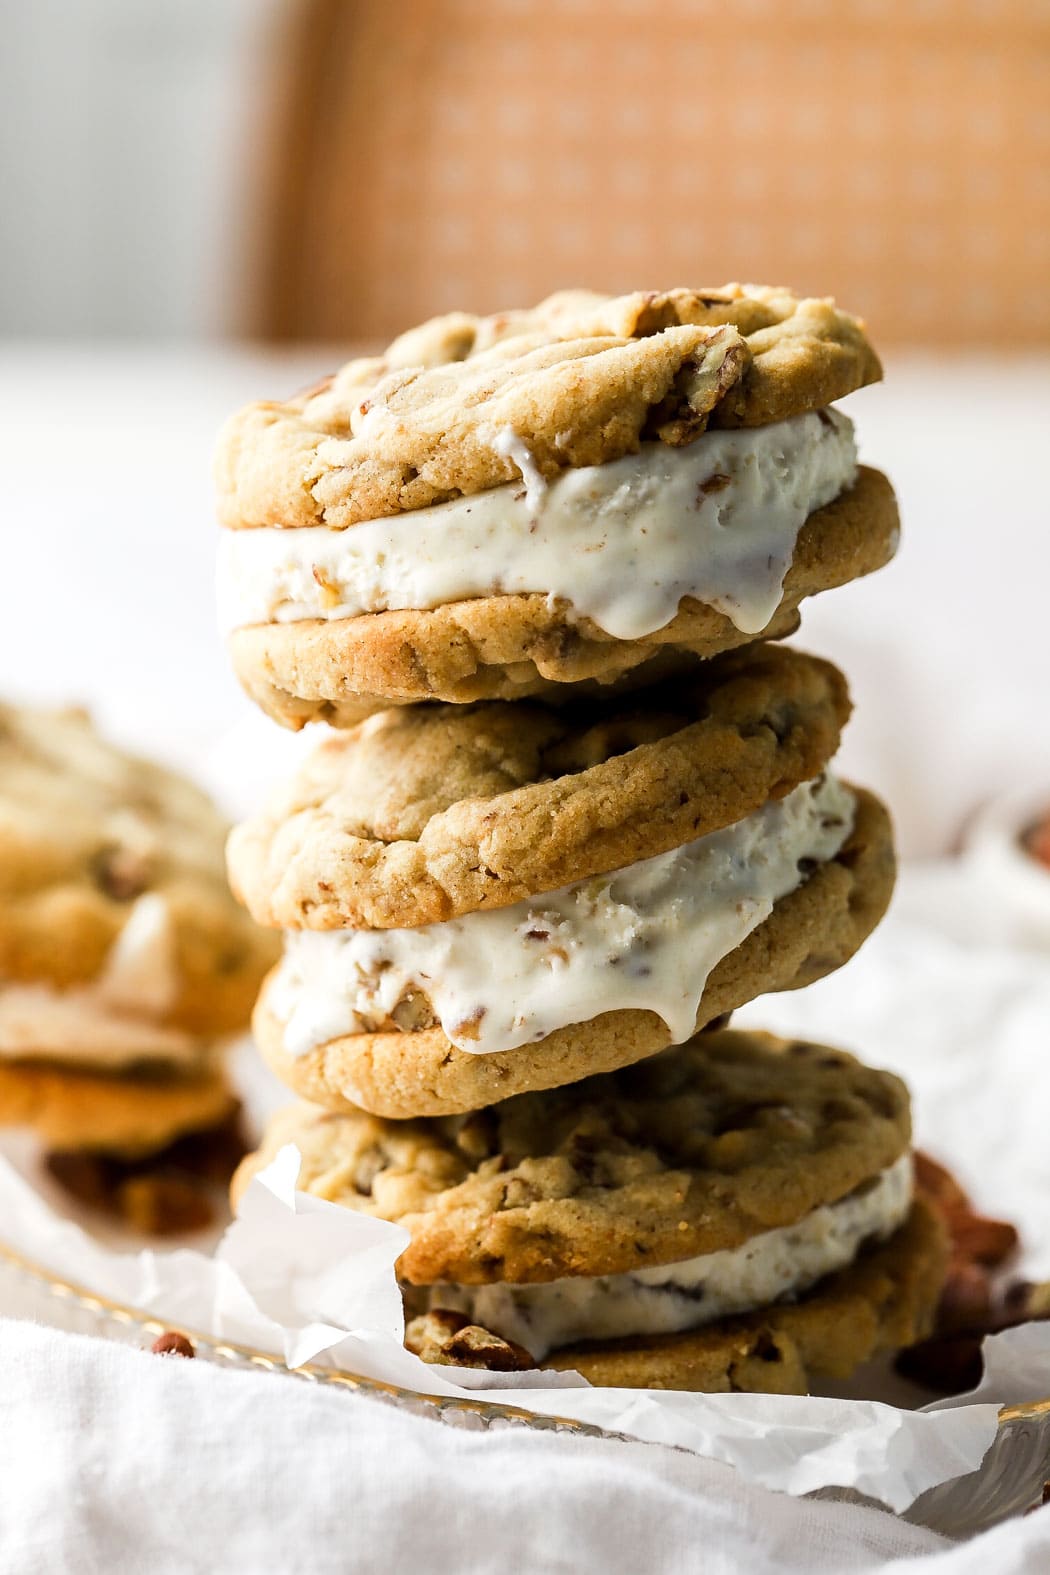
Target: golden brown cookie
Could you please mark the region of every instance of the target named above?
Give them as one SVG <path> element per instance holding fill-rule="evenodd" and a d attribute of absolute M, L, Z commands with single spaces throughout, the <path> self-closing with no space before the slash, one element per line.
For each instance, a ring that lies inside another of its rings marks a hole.
<path fill-rule="evenodd" d="M 230 420 L 220 440 L 217 467 L 221 522 L 230 527 L 327 525 L 338 529 L 489 488 L 518 478 L 520 468 L 492 439 L 508 427 L 528 446 L 538 472 L 549 479 L 565 468 L 600 464 L 636 451 L 643 440 L 687 444 L 708 425 L 758 426 L 821 407 L 882 375 L 861 325 L 828 301 L 795 299 L 787 290 L 730 286 L 710 291 L 675 290 L 609 298 L 575 292 L 553 297 L 534 310 L 478 320 L 461 314 L 426 325 L 395 342 L 385 357 L 351 362 L 332 378 L 294 401 L 251 405 Z"/>
<path fill-rule="evenodd" d="M 238 1102 L 221 1067 L 215 1064 L 186 1075 L 160 1068 L 135 1074 L 108 1075 L 39 1063 L 17 1062 L 0 1058 L 0 1126 L 30 1126 L 48 1148 L 64 1150 L 99 1150 L 131 1158 L 163 1149 L 183 1134 L 220 1125 L 235 1111 Z"/>
<path fill-rule="evenodd" d="M 653 856 L 740 820 L 820 772 L 834 752 L 850 707 L 843 678 L 831 665 L 786 648 L 759 646 L 714 659 L 647 692 L 583 709 L 494 703 L 395 710 L 324 742 L 268 809 L 232 832 L 228 853 L 231 883 L 260 923 L 317 929 L 422 925 L 482 909 L 494 908 Z"/>
<path fill-rule="evenodd" d="M 259 1048 L 276 1075 L 300 1096 L 337 1111 L 359 1107 L 393 1120 L 469 1111 L 525 1091 L 556 1087 L 635 1063 L 664 1049 L 673 1040 L 667 1024 L 651 1010 L 616 1010 L 556 1030 L 539 1041 L 505 1051 L 474 1053 L 456 1047 L 438 1025 L 401 1029 L 393 1021 L 385 1031 L 347 1034 L 293 1056 L 286 1050 L 284 1024 L 270 1006 L 273 975 L 261 994 L 252 1022 Z M 854 829 L 836 857 L 812 871 L 798 888 L 776 901 L 771 914 L 711 970 L 701 996 L 695 1024 L 697 1029 L 764 993 L 804 987 L 845 964 L 877 925 L 888 905 L 896 875 L 892 830 L 886 810 L 873 796 L 860 791 Z M 418 996 L 411 1005 L 416 1019 L 426 1021 L 426 1001 Z"/>
<path fill-rule="evenodd" d="M 177 774 L 118 750 L 100 738 L 80 711 L 38 711 L 0 705 L 0 983 L 33 984 L 61 991 L 97 984 L 129 919 L 148 905 L 154 959 L 138 1000 L 128 971 L 122 986 L 122 1010 L 151 1022 L 206 1036 L 237 1030 L 246 1023 L 258 985 L 276 950 L 273 938 L 258 929 L 230 897 L 222 865 L 226 824 L 205 793 Z"/>
<path fill-rule="evenodd" d="M 859 1365 L 885 1350 L 903 1348 L 923 1339 L 931 1328 L 946 1261 L 944 1234 L 935 1211 L 922 1202 L 915 1204 L 905 1225 L 887 1243 L 865 1248 L 853 1264 L 826 1279 L 795 1302 L 772 1305 L 755 1314 L 724 1320 L 688 1333 L 583 1343 L 557 1349 L 542 1360 L 542 1367 L 578 1371 L 596 1385 L 715 1392 L 806 1393 L 813 1377 L 845 1378 Z M 405 1346 L 429 1363 L 497 1371 L 520 1371 L 536 1364 L 524 1348 L 468 1321 L 465 1314 L 438 1308 L 410 1319 L 405 1329 Z"/>
<path fill-rule="evenodd" d="M 399 1274 L 413 1284 L 543 1283 L 571 1275 L 618 1274 L 737 1247 L 763 1232 L 796 1223 L 813 1210 L 847 1196 L 893 1164 L 908 1148 L 911 1127 L 907 1091 L 899 1080 L 827 1047 L 731 1029 L 712 1031 L 624 1071 L 593 1077 L 570 1088 L 519 1095 L 464 1117 L 398 1122 L 380 1120 L 358 1111 L 335 1115 L 309 1105 L 294 1106 L 274 1118 L 258 1153 L 245 1159 L 234 1180 L 234 1198 L 286 1142 L 295 1142 L 302 1156 L 299 1189 L 403 1226 L 413 1238 L 399 1262 Z"/>
<path fill-rule="evenodd" d="M 804 1392 L 812 1373 L 841 1377 L 879 1351 L 922 1339 L 931 1326 L 947 1259 L 947 1237 L 935 1211 L 911 1197 L 908 1097 L 900 1081 L 825 1046 L 719 1029 L 618 1074 L 595 1077 L 567 1091 L 522 1095 L 462 1118 L 396 1123 L 298 1105 L 276 1116 L 259 1153 L 244 1160 L 232 1184 L 235 1203 L 255 1174 L 289 1141 L 301 1151 L 300 1187 L 311 1194 L 401 1225 L 412 1238 L 398 1265 L 406 1285 L 407 1345 L 428 1361 L 513 1371 L 527 1365 L 526 1345 L 544 1366 L 578 1370 L 595 1383 L 618 1386 Z M 611 1327 L 675 1331 L 589 1339 L 564 1333 L 596 1324 Z M 747 1300 L 766 1285 L 758 1305 Z"/>
<path fill-rule="evenodd" d="M 904 1226 L 886 1243 L 863 1250 L 856 1262 L 823 1280 L 796 1301 L 772 1305 L 759 1312 L 681 1334 L 578 1344 L 551 1352 L 541 1365 L 580 1373 L 595 1385 L 715 1392 L 807 1393 L 814 1377 L 846 1378 L 860 1365 L 884 1351 L 904 1348 L 926 1337 L 933 1325 L 948 1256 L 946 1233 L 936 1212 L 922 1201 L 916 1202 Z M 484 1350 L 485 1342 L 476 1338 L 476 1347 Z"/>
<path fill-rule="evenodd" d="M 564 698 L 569 685 L 573 696 L 652 681 L 664 674 L 755 640 L 783 637 L 798 627 L 798 607 L 805 598 L 873 572 L 889 561 L 896 547 L 900 520 L 892 488 L 883 473 L 861 466 L 855 485 L 810 516 L 800 532 L 779 607 L 759 635 L 740 631 L 726 614 L 687 596 L 672 620 L 641 640 L 616 639 L 588 618 L 576 617 L 565 601 L 539 594 L 494 595 L 454 602 L 429 610 L 399 610 L 366 614 L 341 620 L 259 624 L 236 629 L 227 637 L 231 658 L 243 687 L 268 715 L 292 729 L 316 719 L 347 728 L 381 708 L 432 699 L 461 704 L 487 699 Z"/>

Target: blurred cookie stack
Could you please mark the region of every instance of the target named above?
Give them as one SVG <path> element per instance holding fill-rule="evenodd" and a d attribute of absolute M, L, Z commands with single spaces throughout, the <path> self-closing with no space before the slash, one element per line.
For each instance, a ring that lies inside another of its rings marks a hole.
<path fill-rule="evenodd" d="M 211 1220 L 210 1189 L 227 1181 L 244 1149 L 237 1123 L 237 1102 L 225 1070 L 225 1039 L 247 1026 L 254 994 L 277 953 L 273 937 L 256 927 L 231 899 L 224 877 L 225 822 L 205 795 L 186 779 L 106 744 L 81 711 L 44 711 L 0 705 L 0 1126 L 32 1129 L 52 1177 L 78 1198 L 149 1234 L 197 1229 Z"/>
<path fill-rule="evenodd" d="M 221 599 L 235 667 L 248 692 L 279 722 L 335 724 L 294 780 L 229 842 L 231 883 L 259 923 L 285 930 L 285 954 L 260 996 L 254 1024 L 265 1058 L 304 1102 L 281 1114 L 235 1181 L 235 1196 L 286 1140 L 300 1147 L 304 1189 L 406 1226 L 413 1241 L 402 1259 L 411 1346 L 429 1359 L 495 1367 L 570 1365 L 599 1382 L 711 1389 L 801 1389 L 813 1372 L 845 1373 L 879 1349 L 906 1344 L 928 1328 L 944 1265 L 936 1221 L 913 1197 L 907 1096 L 899 1082 L 836 1051 L 726 1029 L 726 1014 L 763 993 L 803 986 L 845 963 L 883 915 L 894 880 L 892 833 L 884 807 L 831 773 L 849 704 L 843 677 L 827 663 L 768 642 L 795 630 L 801 599 L 879 568 L 895 551 L 898 514 L 886 477 L 857 465 L 852 425 L 831 403 L 880 375 L 861 326 L 828 302 L 734 286 L 608 298 L 575 292 L 489 319 L 457 314 L 424 325 L 287 404 L 255 404 L 233 418 L 220 441 Z"/>

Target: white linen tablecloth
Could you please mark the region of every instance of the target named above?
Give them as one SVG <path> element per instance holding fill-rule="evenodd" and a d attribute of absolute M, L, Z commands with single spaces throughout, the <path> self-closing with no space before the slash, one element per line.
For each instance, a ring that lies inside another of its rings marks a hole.
<path fill-rule="evenodd" d="M 601 1575 L 658 1575 L 662 1572 L 835 1575 L 880 1569 L 890 1560 L 899 1572 L 1041 1570 L 1050 1558 L 1050 1511 L 987 1535 L 963 1549 L 877 1510 L 791 1498 L 748 1485 L 730 1468 L 669 1448 L 518 1430 L 468 1431 L 406 1414 L 385 1403 L 290 1378 L 229 1371 L 14 1322 L 0 1323 L 5 1422 L 0 1438 L 0 1568 L 22 1572 L 96 1572 L 102 1575 L 262 1575 L 267 1572 L 383 1571 L 395 1575 L 467 1570 L 477 1575 L 592 1570 Z"/>

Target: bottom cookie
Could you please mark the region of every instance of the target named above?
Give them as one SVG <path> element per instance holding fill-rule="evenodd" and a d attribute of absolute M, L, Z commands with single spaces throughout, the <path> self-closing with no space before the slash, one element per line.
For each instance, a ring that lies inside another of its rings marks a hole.
<path fill-rule="evenodd" d="M 681 1334 L 578 1344 L 552 1352 L 543 1363 L 543 1367 L 578 1371 L 594 1385 L 720 1392 L 806 1393 L 814 1376 L 843 1378 L 880 1352 L 904 1348 L 926 1337 L 932 1328 L 948 1256 L 947 1234 L 939 1217 L 927 1202 L 917 1201 L 903 1227 L 886 1243 L 866 1249 L 853 1264 L 823 1281 L 795 1302 L 777 1304 L 752 1314 Z"/>
<path fill-rule="evenodd" d="M 438 1026 L 345 1034 L 294 1056 L 286 1049 L 286 1026 L 273 1007 L 276 971 L 261 992 L 253 1020 L 257 1044 L 274 1073 L 299 1096 L 335 1111 L 366 1110 L 393 1120 L 447 1115 L 476 1109 L 526 1091 L 554 1088 L 631 1065 L 664 1050 L 671 1036 L 665 1022 L 651 1010 L 614 1010 L 553 1031 L 544 1038 L 513 1050 L 476 1054 L 455 1047 Z M 887 811 L 870 793 L 857 789 L 855 826 L 837 854 L 811 872 L 801 884 L 775 903 L 772 912 L 711 970 L 699 1002 L 696 1029 L 764 993 L 804 987 L 846 963 L 883 915 L 892 891 L 895 871 L 892 832 Z"/>
<path fill-rule="evenodd" d="M 902 1349 L 926 1338 L 933 1324 L 948 1253 L 947 1234 L 935 1209 L 919 1200 L 898 1232 L 888 1242 L 865 1249 L 853 1264 L 822 1281 L 797 1301 L 775 1304 L 757 1312 L 678 1334 L 586 1342 L 552 1351 L 539 1365 L 548 1369 L 577 1371 L 597 1386 L 717 1392 L 807 1393 L 815 1376 L 843 1378 L 881 1351 Z M 525 1370 L 535 1365 L 528 1351 L 451 1310 L 435 1308 L 408 1321 L 405 1346 L 430 1363 L 498 1371 Z"/>

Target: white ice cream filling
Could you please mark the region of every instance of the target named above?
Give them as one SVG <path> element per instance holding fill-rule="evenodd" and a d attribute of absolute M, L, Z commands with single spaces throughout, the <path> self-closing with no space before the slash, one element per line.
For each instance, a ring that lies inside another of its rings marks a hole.
<path fill-rule="evenodd" d="M 524 1346 L 538 1361 L 554 1349 L 577 1341 L 678 1333 L 799 1296 L 827 1275 L 852 1263 L 865 1242 L 888 1239 L 901 1225 L 909 1212 L 913 1190 L 912 1159 L 907 1153 L 866 1185 L 833 1203 L 815 1209 L 795 1224 L 762 1232 L 740 1246 L 665 1265 L 606 1276 L 564 1278 L 541 1284 L 437 1285 L 426 1289 L 428 1305 L 463 1312 L 482 1327 Z"/>
<path fill-rule="evenodd" d="M 852 422 L 833 408 L 747 430 L 707 432 L 682 448 L 646 442 L 638 453 L 598 466 L 569 469 L 548 484 L 536 476 L 525 443 L 509 428 L 495 434 L 493 445 L 522 469 L 524 479 L 432 506 L 347 527 L 251 528 L 223 531 L 219 559 L 219 613 L 224 628 L 315 619 L 340 620 L 389 609 L 429 609 L 478 596 L 536 592 L 567 602 L 575 618 L 587 617 L 616 639 L 636 640 L 668 624 L 686 596 L 716 608 L 745 633 L 759 633 L 775 613 L 803 522 L 855 482 L 857 462 Z"/>
<path fill-rule="evenodd" d="M 145 1062 L 194 1063 L 207 1055 L 208 1044 L 184 1031 L 159 1021 L 174 1003 L 178 987 L 173 930 L 169 908 L 160 894 L 144 894 L 135 902 L 95 981 L 62 990 L 40 982 L 0 982 L 0 1059 L 55 1062 L 98 1070 L 114 1070 Z"/>
<path fill-rule="evenodd" d="M 541 1040 L 558 1029 L 619 1009 L 649 1010 L 663 1018 L 675 1044 L 690 1038 L 695 1029 L 699 1002 L 712 969 L 770 914 L 776 901 L 801 885 L 808 870 L 835 857 L 852 829 L 856 803 L 850 790 L 831 776 L 808 782 L 730 826 L 660 855 L 505 907 L 415 928 L 290 932 L 267 1002 L 283 1026 L 284 1048 L 295 1057 L 336 1038 L 385 1026 L 399 1005 L 416 991 L 426 996 L 447 1038 L 461 1050 L 481 1054 L 509 1050 Z"/>

